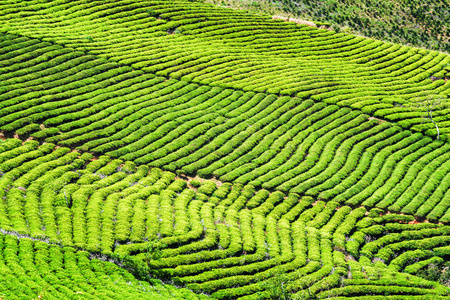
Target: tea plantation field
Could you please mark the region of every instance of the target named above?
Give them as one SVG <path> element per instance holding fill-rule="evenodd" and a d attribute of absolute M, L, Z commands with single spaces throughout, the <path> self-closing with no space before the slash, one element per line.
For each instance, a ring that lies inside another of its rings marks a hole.
<path fill-rule="evenodd" d="M 444 53 L 398 45 L 292 23 L 193 1 L 180 0 L 68 1 L 8 0 L 0 2 L 0 233 L 0 299 L 449 299 L 450 289 L 440 281 L 427 280 L 418 275 L 430 265 L 449 261 L 450 251 L 450 56 Z M 432 103 L 432 111 L 426 111 L 425 104 Z"/>

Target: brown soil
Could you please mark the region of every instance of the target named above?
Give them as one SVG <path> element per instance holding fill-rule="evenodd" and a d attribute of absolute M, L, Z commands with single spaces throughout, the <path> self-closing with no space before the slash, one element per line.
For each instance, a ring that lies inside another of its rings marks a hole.
<path fill-rule="evenodd" d="M 375 120 L 380 124 L 386 122 L 387 122 L 387 121 L 374 117 L 369 117 L 368 120 Z"/>
<path fill-rule="evenodd" d="M 215 186 L 219 187 L 224 183 L 214 177 L 209 179 L 204 179 L 198 176 L 193 177 L 184 175 L 178 175 L 180 176 L 176 176 L 175 179 L 179 179 L 187 181 L 189 188 L 193 189 L 193 190 L 197 191 L 197 189 L 190 185 L 190 183 L 192 180 L 196 180 L 202 183 L 206 181 L 212 181 L 217 185 Z"/>
<path fill-rule="evenodd" d="M 414 220 L 407 223 L 410 224 L 415 224 L 426 223 L 430 223 L 428 222 L 430 221 L 426 220 L 420 222 L 416 220 Z"/>
<path fill-rule="evenodd" d="M 274 19 L 280 19 L 289 22 L 293 22 L 299 24 L 305 25 L 313 27 L 317 27 L 315 23 L 308 21 L 300 19 L 285 17 L 277 15 L 275 15 L 271 18 Z"/>

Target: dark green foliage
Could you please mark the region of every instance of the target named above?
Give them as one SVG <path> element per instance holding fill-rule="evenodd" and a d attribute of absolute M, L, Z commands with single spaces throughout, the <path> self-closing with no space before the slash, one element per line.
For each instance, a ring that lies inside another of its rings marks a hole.
<path fill-rule="evenodd" d="M 416 273 L 416 275 L 423 278 L 427 280 L 438 282 L 444 285 L 449 286 L 450 284 L 450 262 L 448 261 L 441 261 L 439 262 L 431 263 L 426 267 Z"/>
<path fill-rule="evenodd" d="M 305 19 L 331 23 L 333 29 L 337 32 L 350 29 L 350 31 L 374 38 L 402 44 L 408 44 L 419 47 L 450 52 L 450 16 L 448 12 L 448 1 L 420 1 L 416 0 L 388 1 L 358 0 L 345 1 L 325 0 L 305 0 L 299 1 L 281 0 L 282 5 L 278 5 L 277 9 Z M 321 27 L 320 22 L 316 24 Z"/>

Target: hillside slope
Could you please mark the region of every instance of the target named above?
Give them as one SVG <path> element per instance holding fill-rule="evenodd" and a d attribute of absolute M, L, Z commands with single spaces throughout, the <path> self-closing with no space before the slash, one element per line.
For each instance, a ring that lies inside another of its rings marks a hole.
<path fill-rule="evenodd" d="M 433 208 L 430 201 L 436 205 L 449 197 L 443 192 L 448 187 L 449 161 L 449 144 L 431 139 L 379 120 L 369 120 L 369 116 L 356 110 L 290 97 L 213 87 L 160 77 L 100 58 L 34 39 L 4 35 L 4 41 L 9 43 L 2 60 L 4 68 L 2 101 L 0 105 L 1 129 L 16 133 L 25 138 L 29 135 L 37 139 L 109 156 L 185 174 L 198 174 L 204 177 L 215 176 L 224 181 L 230 181 L 287 192 L 291 191 L 356 205 L 378 206 L 443 221 L 449 221 L 447 206 Z"/>
<path fill-rule="evenodd" d="M 277 279 L 286 282 L 285 289 L 293 299 L 358 298 L 363 295 L 372 300 L 388 296 L 394 299 L 445 299 L 450 293 L 450 288 L 413 276 L 429 263 L 442 260 L 449 252 L 450 226 L 428 223 L 417 223 L 411 215 L 384 214 L 379 208 L 368 212 L 364 207 L 352 208 L 333 201 L 325 202 L 295 194 L 258 190 L 248 185 L 189 180 L 176 178 L 175 174 L 102 156 L 96 161 L 89 153 L 81 154 L 48 143 L 40 146 L 34 141 L 24 142 L 13 138 L 0 143 L 0 196 L 5 200 L 0 202 L 0 267 L 1 291 L 9 299 L 22 299 L 40 294 L 49 299 L 79 297 L 87 299 L 172 299 L 206 299 L 183 289 L 175 289 L 151 279 L 152 285 L 137 280 L 128 272 L 117 267 L 117 262 L 123 262 L 122 267 L 146 278 L 148 273 L 168 278 L 195 291 L 209 293 L 215 299 L 263 299 L 277 297 Z M 30 237 L 43 240 L 33 242 Z"/>
<path fill-rule="evenodd" d="M 426 266 L 449 259 L 450 210 L 450 159 L 449 54 L 408 47 L 291 23 L 191 1 L 127 0 L 110 2 L 89 0 L 27 1 L 8 0 L 0 2 L 0 278 L 5 298 L 34 297 L 42 292 L 42 285 L 49 287 L 48 297 L 115 298 L 151 297 L 242 299 L 270 299 L 286 292 L 292 299 L 446 299 L 450 293 L 446 286 L 414 276 Z M 441 102 L 432 114 L 441 131 L 441 140 L 436 140 L 436 130 L 419 104 L 429 100 Z M 203 295 L 155 281 L 155 277 L 210 295 Z M 20 280 L 20 290 L 12 288 Z M 103 287 L 96 277 L 106 280 Z"/>
<path fill-rule="evenodd" d="M 98 258 L 85 251 L 79 251 L 75 248 L 38 240 L 12 232 L 0 232 L 0 263 L 1 269 L 0 278 L 1 282 L 0 295 L 3 299 L 13 300 L 18 299 L 144 299 L 152 300 L 199 299 L 210 299 L 205 295 L 198 295 L 186 289 L 179 289 L 155 279 L 147 281 L 138 280 L 129 272 L 113 263 Z"/>
<path fill-rule="evenodd" d="M 380 118 L 396 122 L 404 128 L 410 128 L 436 136 L 436 129 L 431 122 L 424 122 L 423 117 L 427 113 L 416 105 L 430 99 L 440 99 L 442 103 L 433 113 L 445 136 L 449 131 L 449 70 L 450 56 L 444 53 L 412 48 L 310 27 L 207 5 L 194 2 L 160 1 L 122 1 L 100 5 L 92 5 L 96 2 L 64 4 L 50 2 L 37 4 L 27 3 L 26 7 L 6 2 L 1 3 L 0 21 L 4 31 L 49 41 L 115 61 L 144 72 L 205 85 L 292 96 L 350 107 Z M 3 91 L 9 91 L 12 87 L 4 86 Z M 15 127 L 7 127 L 2 130 L 15 130 Z"/>
<path fill-rule="evenodd" d="M 391 0 L 383 1 L 361 0 L 342 1 L 330 0 L 302 0 L 298 1 L 286 0 L 277 1 L 229 0 L 206 0 L 207 2 L 241 8 L 256 12 L 262 12 L 272 14 L 286 14 L 293 17 L 328 23 L 337 31 L 341 29 L 369 37 L 402 44 L 406 44 L 418 47 L 450 52 L 450 14 L 448 8 L 449 2 L 444 0 L 438 1 L 395 1 Z"/>

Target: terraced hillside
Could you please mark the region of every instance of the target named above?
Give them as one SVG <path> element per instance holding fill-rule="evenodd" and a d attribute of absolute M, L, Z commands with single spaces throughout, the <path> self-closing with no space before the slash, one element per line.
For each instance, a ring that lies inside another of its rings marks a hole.
<path fill-rule="evenodd" d="M 450 289 L 412 275 L 430 262 L 442 260 L 449 252 L 450 227 L 431 223 L 413 224 L 414 216 L 390 214 L 379 216 L 380 210 L 375 209 L 368 213 L 364 207 L 353 209 L 333 201 L 313 203 L 313 198 L 256 189 L 252 186 L 227 183 L 220 185 L 208 180 L 200 184 L 195 180 L 187 182 L 171 173 L 142 165 L 136 168 L 135 163 L 112 160 L 105 156 L 92 161 L 92 155 L 75 152 L 49 143 L 39 146 L 33 141 L 23 143 L 14 138 L 0 144 L 3 153 L 0 158 L 2 203 L 0 225 L 3 231 L 0 240 L 2 252 L 2 273 L 8 283 L 2 287 L 7 299 L 14 299 L 19 287 L 24 296 L 36 294 L 45 286 L 49 297 L 69 296 L 80 291 L 84 297 L 113 297 L 118 293 L 124 300 L 127 292 L 154 298 L 155 288 L 134 280 L 114 264 L 89 259 L 89 252 L 101 254 L 120 260 L 130 255 L 134 259 L 133 268 L 165 276 L 196 291 L 207 292 L 220 299 L 259 299 L 271 296 L 273 276 L 282 276 L 286 283 L 286 291 L 301 299 L 310 296 L 322 298 L 332 296 L 358 297 L 364 294 L 398 296 L 394 299 L 411 299 L 411 294 L 423 299 L 448 295 Z M 154 252 L 148 252 L 148 241 L 152 241 L 152 247 L 161 249 L 161 255 L 155 259 Z M 28 236 L 47 239 L 47 243 L 31 241 Z M 176 290 L 174 296 L 180 297 L 181 291 Z M 21 236 L 20 241 L 10 233 Z"/>
<path fill-rule="evenodd" d="M 450 290 L 446 286 L 414 276 L 430 264 L 448 260 L 448 225 L 450 221 L 449 86 L 450 57 L 443 53 L 416 49 L 290 23 L 191 1 L 147 1 L 3 1 L 0 5 L 0 130 L 6 141 L 0 140 L 0 239 L 1 281 L 6 283 L 0 293 L 8 299 L 35 297 L 46 291 L 46 297 L 114 298 L 115 292 L 124 289 L 120 297 L 167 297 L 195 299 L 207 296 L 158 282 L 155 278 L 219 299 L 265 299 L 283 295 L 295 299 L 362 299 L 446 299 Z M 441 131 L 441 140 L 436 140 L 436 128 L 419 103 L 440 100 L 440 105 L 433 108 L 433 119 Z M 97 276 L 106 279 L 104 285 L 93 279 Z M 20 281 L 20 289 L 11 288 Z"/>
<path fill-rule="evenodd" d="M 186 174 L 196 173 L 205 177 L 214 175 L 224 181 L 232 181 L 257 187 L 290 191 L 353 204 L 376 205 L 437 220 L 442 217 L 446 220 L 450 217 L 450 212 L 446 214 L 447 204 L 442 208 L 436 204 L 447 203 L 449 182 L 448 145 L 375 119 L 356 110 L 300 98 L 234 90 L 190 83 L 156 76 L 99 58 L 33 39 L 4 35 L 4 40 L 11 45 L 2 49 L 9 58 L 5 62 L 2 100 L 0 104 L 1 128 L 6 132 L 14 132 L 24 137 L 28 136 L 98 154 L 106 154 L 112 157 Z"/>
<path fill-rule="evenodd" d="M 449 78 L 450 58 L 447 54 L 402 46 L 271 19 L 194 2 L 178 1 L 135 1 L 125 0 L 106 4 L 96 1 L 49 2 L 31 1 L 4 1 L 1 5 L 0 22 L 4 31 L 55 43 L 109 59 L 142 71 L 185 81 L 219 87 L 310 98 L 317 101 L 351 107 L 384 119 L 397 122 L 404 128 L 412 128 L 435 135 L 434 125 L 430 123 L 422 124 L 424 113 L 411 105 L 433 96 L 442 96 L 448 105 L 449 83 L 443 78 Z M 444 132 L 448 132 L 448 106 L 434 112 L 436 120 Z M 59 77 L 46 78 L 52 82 Z M 432 81 L 431 76 L 441 80 Z"/>

